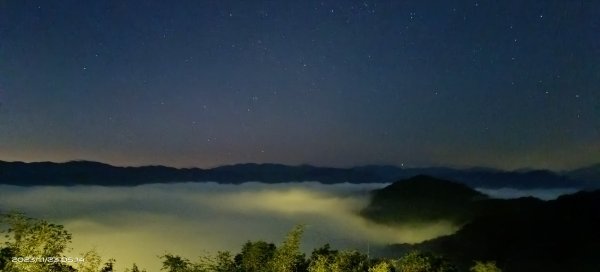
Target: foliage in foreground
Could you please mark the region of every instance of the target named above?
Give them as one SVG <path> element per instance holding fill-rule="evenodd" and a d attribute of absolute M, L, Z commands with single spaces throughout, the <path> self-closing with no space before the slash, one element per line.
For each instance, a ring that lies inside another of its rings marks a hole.
<path fill-rule="evenodd" d="M 168 253 L 159 257 L 162 261 L 162 271 L 171 272 L 452 272 L 458 270 L 444 258 L 430 254 L 418 252 L 411 252 L 397 259 L 371 259 L 366 254 L 353 250 L 334 250 L 327 244 L 312 251 L 308 258 L 299 250 L 304 229 L 302 225 L 294 227 L 279 246 L 263 241 L 249 241 L 244 244 L 240 252 L 236 254 L 226 251 L 217 252 L 215 256 L 202 256 L 195 262 L 180 256 Z M 44 220 L 30 218 L 18 213 L 0 214 L 0 232 L 4 234 L 0 250 L 0 271 L 5 272 L 113 272 L 115 260 L 110 258 L 103 265 L 101 256 L 93 249 L 81 255 L 85 262 L 74 263 L 54 262 L 15 262 L 15 258 L 41 257 L 66 258 L 65 254 L 71 241 L 71 234 L 60 225 L 52 224 Z M 471 268 L 471 272 L 500 272 L 493 262 L 478 262 Z M 134 264 L 131 268 L 127 268 L 124 272 L 147 272 Z"/>
<path fill-rule="evenodd" d="M 501 272 L 502 270 L 496 266 L 496 263 L 492 261 L 484 262 L 476 261 L 474 266 L 469 270 L 472 272 Z"/>

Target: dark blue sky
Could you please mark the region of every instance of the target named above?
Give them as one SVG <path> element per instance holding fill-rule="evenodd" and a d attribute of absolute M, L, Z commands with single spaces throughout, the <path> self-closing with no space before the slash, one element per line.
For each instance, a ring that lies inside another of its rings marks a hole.
<path fill-rule="evenodd" d="M 22 160 L 26 161 L 88 159 L 123 165 L 157 164 L 204 167 L 243 162 L 267 162 L 345 166 L 365 164 L 487 166 L 512 169 L 526 167 L 565 169 L 600 162 L 600 1 L 180 1 L 0 1 L 0 160 Z"/>

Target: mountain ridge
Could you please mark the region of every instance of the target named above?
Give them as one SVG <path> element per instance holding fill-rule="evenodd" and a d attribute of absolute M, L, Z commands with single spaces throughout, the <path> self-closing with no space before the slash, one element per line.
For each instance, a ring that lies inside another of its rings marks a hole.
<path fill-rule="evenodd" d="M 426 175 L 456 181 L 474 188 L 501 188 L 506 187 L 527 189 L 532 188 L 596 188 L 600 186 L 600 175 L 595 176 L 593 171 L 582 179 L 577 176 L 582 170 L 577 169 L 564 172 L 553 172 L 548 170 L 508 171 L 488 168 L 476 167 L 461 169 L 446 167 L 432 167 L 406 168 L 389 165 L 369 165 L 344 168 L 314 166 L 305 164 L 296 166 L 272 163 L 248 163 L 220 166 L 212 168 L 178 168 L 159 165 L 137 166 L 116 166 L 100 162 L 90 161 L 47 162 L 12 162 L 0 161 L 0 184 L 27 186 L 44 185 L 70 186 L 75 185 L 132 186 L 155 183 L 192 182 L 214 182 L 236 184 L 252 181 L 270 183 L 316 181 L 327 184 L 348 182 L 353 183 L 389 183 L 419 175 Z"/>
<path fill-rule="evenodd" d="M 456 225 L 462 225 L 476 216 L 476 207 L 481 200 L 487 200 L 488 196 L 462 183 L 446 180 L 424 175 L 419 175 L 404 180 L 400 180 L 380 189 L 372 190 L 369 205 L 360 212 L 362 216 L 373 221 L 385 224 L 426 223 L 434 223 L 442 221 L 450 222 Z"/>
<path fill-rule="evenodd" d="M 389 245 L 378 254 L 385 256 L 394 256 L 415 250 L 429 252 L 441 255 L 449 259 L 462 270 L 466 271 L 472 264 L 473 260 L 495 260 L 504 271 L 520 272 L 533 271 L 599 271 L 600 267 L 600 236 L 597 231 L 600 226 L 600 190 L 584 191 L 561 196 L 554 200 L 545 201 L 531 197 L 512 199 L 484 199 L 476 216 L 454 234 L 443 236 L 415 244 L 399 244 Z"/>

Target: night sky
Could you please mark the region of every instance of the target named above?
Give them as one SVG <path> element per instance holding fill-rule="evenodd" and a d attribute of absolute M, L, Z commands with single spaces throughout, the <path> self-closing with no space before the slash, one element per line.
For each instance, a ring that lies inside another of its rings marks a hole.
<path fill-rule="evenodd" d="M 0 160 L 41 161 L 95 160 L 118 165 L 162 164 L 181 167 L 194 166 L 203 167 L 246 162 L 350 166 L 367 164 L 471 166 L 488 166 L 506 169 L 529 168 L 567 169 L 600 162 L 600 1 L 245 1 L 38 1 L 0 0 Z"/>

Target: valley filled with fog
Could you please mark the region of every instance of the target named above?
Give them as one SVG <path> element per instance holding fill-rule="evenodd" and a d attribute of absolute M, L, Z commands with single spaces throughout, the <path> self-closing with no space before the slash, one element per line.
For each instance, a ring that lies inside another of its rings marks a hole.
<path fill-rule="evenodd" d="M 425 225 L 403 224 L 393 227 L 370 222 L 357 213 L 369 203 L 369 191 L 383 187 L 388 184 L 342 184 L 326 185 L 314 182 L 269 184 L 251 182 L 238 185 L 226 185 L 214 183 L 196 183 L 156 184 L 131 187 L 76 186 L 68 187 L 37 186 L 33 187 L 0 186 L 0 210 L 23 212 L 32 217 L 41 218 L 64 225 L 73 235 L 72 249 L 69 254 L 73 256 L 94 248 L 106 259 L 115 258 L 119 269 L 130 266 L 134 262 L 153 271 L 158 271 L 161 263 L 157 256 L 168 252 L 182 255 L 193 260 L 200 255 L 221 250 L 237 251 L 246 240 L 263 240 L 279 243 L 288 231 L 297 224 L 304 224 L 306 228 L 303 244 L 304 251 L 329 243 L 336 248 L 352 248 L 364 252 L 371 248 L 392 243 L 414 243 L 455 232 L 459 227 L 443 221 Z M 532 195 L 547 199 L 573 191 L 523 191 L 508 189 L 494 190 L 478 189 L 484 193 L 503 198 L 514 196 Z"/>
<path fill-rule="evenodd" d="M 77 186 L 71 187 L 26 187 L 4 186 L 0 187 L 0 209 L 7 211 L 13 210 L 23 212 L 32 217 L 41 218 L 64 225 L 73 235 L 72 256 L 96 247 L 104 258 L 116 257 L 118 267 L 130 266 L 134 261 L 154 271 L 159 269 L 158 255 L 168 252 L 177 253 L 192 259 L 204 253 L 219 250 L 238 250 L 245 241 L 261 239 L 278 243 L 292 227 L 298 224 L 306 224 L 306 233 L 303 242 L 306 250 L 328 243 L 336 247 L 350 247 L 366 252 L 367 247 L 397 242 L 416 242 L 455 231 L 455 227 L 443 222 L 426 226 L 411 226 L 389 227 L 368 222 L 356 213 L 368 203 L 368 191 L 385 186 L 385 184 L 350 184 L 324 185 L 317 183 L 293 183 L 277 184 L 247 183 L 240 185 L 222 185 L 214 183 L 182 183 L 178 184 L 161 184 L 126 187 Z"/>

